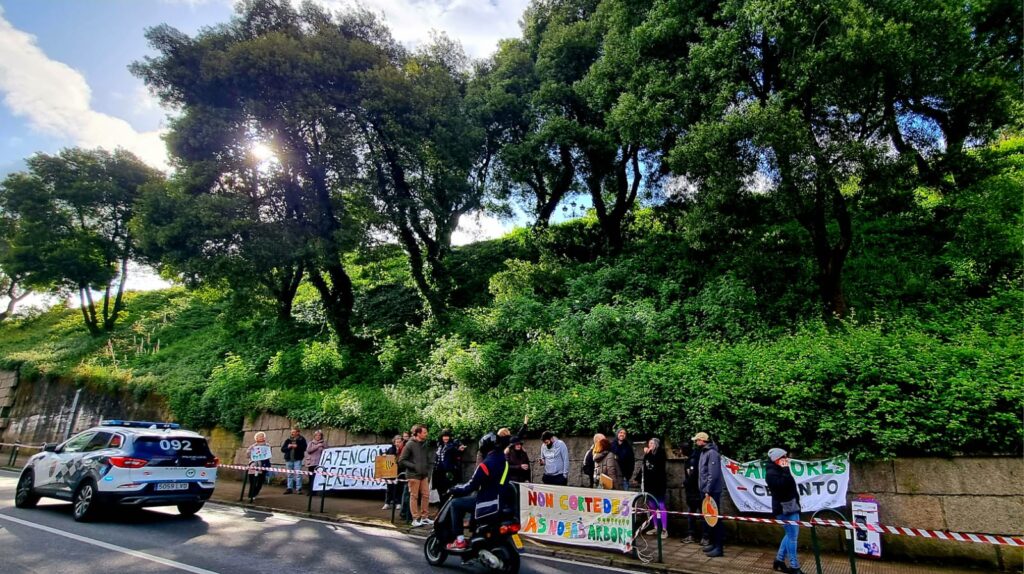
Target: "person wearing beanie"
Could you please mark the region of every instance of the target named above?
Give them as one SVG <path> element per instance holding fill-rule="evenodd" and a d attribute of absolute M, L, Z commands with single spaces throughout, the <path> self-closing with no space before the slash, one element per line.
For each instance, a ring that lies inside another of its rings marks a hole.
<path fill-rule="evenodd" d="M 509 463 L 509 479 L 514 482 L 522 483 L 531 481 L 531 469 L 529 456 L 524 447 L 522 440 L 517 436 L 512 436 L 510 440 L 510 444 L 506 452 L 506 458 Z"/>
<path fill-rule="evenodd" d="M 772 514 L 779 520 L 795 521 L 800 519 L 800 496 L 795 480 L 790 471 L 788 452 L 780 448 L 773 448 L 768 451 L 769 461 L 766 468 L 766 484 L 771 493 L 772 503 Z M 799 565 L 797 550 L 799 527 L 795 525 L 785 525 L 783 537 L 773 564 L 773 570 L 790 574 L 804 574 Z M 789 565 L 785 564 L 787 555 L 789 559 Z"/>
<path fill-rule="evenodd" d="M 701 451 L 698 472 L 698 484 L 702 498 L 710 496 L 719 509 L 721 506 L 721 498 L 724 481 L 722 475 L 719 452 L 717 446 L 705 432 L 699 432 L 693 438 L 696 448 Z M 711 558 L 724 556 L 724 524 L 720 519 L 716 524 L 708 529 L 709 544 L 702 547 L 706 556 Z"/>

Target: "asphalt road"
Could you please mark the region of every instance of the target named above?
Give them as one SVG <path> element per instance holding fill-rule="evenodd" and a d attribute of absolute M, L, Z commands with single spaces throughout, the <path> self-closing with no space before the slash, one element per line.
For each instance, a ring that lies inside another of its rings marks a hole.
<path fill-rule="evenodd" d="M 120 513 L 88 525 L 73 522 L 70 504 L 44 498 L 34 510 L 15 509 L 13 502 L 17 474 L 0 470 L 0 572 L 7 574 L 42 573 L 86 574 L 90 573 L 175 574 L 188 571 L 194 574 L 277 574 L 282 572 L 399 574 L 430 572 L 484 572 L 481 567 L 462 567 L 457 558 L 450 557 L 445 568 L 431 568 L 425 561 L 422 550 L 423 539 L 387 529 L 324 522 L 209 503 L 195 518 L 181 518 L 173 507 Z M 530 574 L 630 572 L 625 570 L 524 554 L 521 572 Z"/>

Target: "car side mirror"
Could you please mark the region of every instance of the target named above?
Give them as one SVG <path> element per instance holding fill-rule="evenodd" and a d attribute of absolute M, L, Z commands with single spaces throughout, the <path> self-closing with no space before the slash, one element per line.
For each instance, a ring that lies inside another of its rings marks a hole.
<path fill-rule="evenodd" d="M 54 443 L 45 443 L 43 446 L 43 451 L 48 452 L 56 452 L 58 444 Z"/>

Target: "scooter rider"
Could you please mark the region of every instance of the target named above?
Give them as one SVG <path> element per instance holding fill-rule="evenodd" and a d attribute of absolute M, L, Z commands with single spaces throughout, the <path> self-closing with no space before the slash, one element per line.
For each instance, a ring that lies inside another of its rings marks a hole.
<path fill-rule="evenodd" d="M 456 540 L 448 544 L 449 549 L 464 549 L 467 545 L 462 535 L 465 516 L 475 509 L 475 516 L 479 519 L 499 515 L 503 501 L 507 500 L 511 489 L 508 482 L 509 466 L 502 449 L 498 448 L 498 437 L 493 433 L 489 433 L 479 440 L 478 448 L 482 459 L 469 482 L 454 487 L 448 491 L 455 498 L 450 501 L 450 514 L 452 518 L 452 533 L 459 536 Z"/>

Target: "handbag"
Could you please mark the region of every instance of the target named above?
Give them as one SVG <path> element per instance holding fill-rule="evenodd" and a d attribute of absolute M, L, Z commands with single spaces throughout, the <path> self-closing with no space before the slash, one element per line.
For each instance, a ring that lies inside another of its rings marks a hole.
<path fill-rule="evenodd" d="M 782 502 L 781 505 L 782 512 L 785 514 L 799 514 L 801 510 L 800 505 L 797 499 L 793 498 L 792 500 Z"/>

